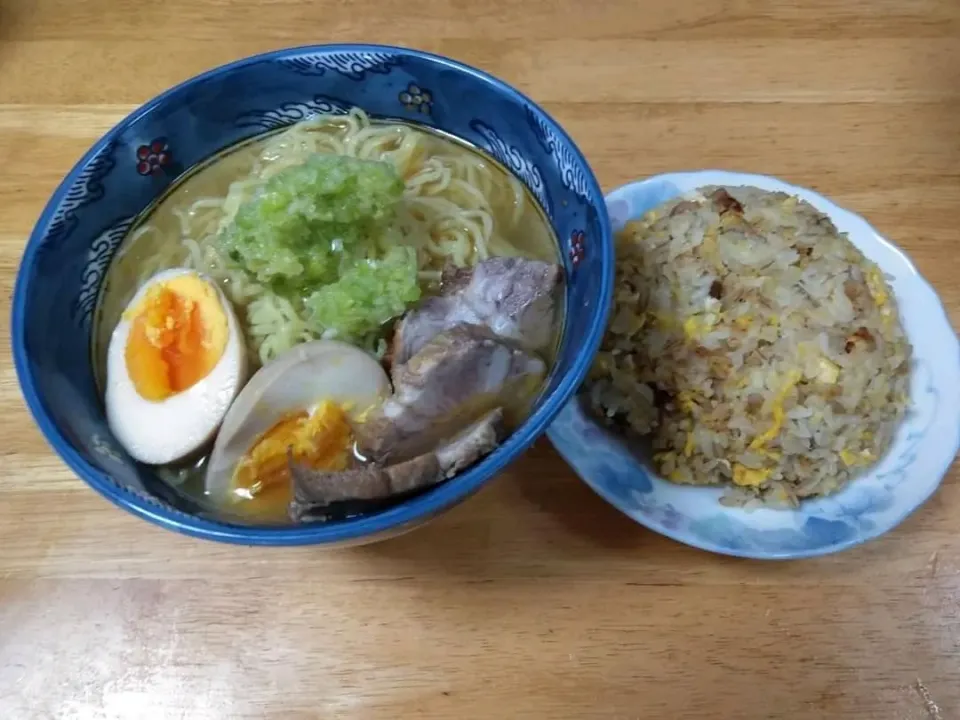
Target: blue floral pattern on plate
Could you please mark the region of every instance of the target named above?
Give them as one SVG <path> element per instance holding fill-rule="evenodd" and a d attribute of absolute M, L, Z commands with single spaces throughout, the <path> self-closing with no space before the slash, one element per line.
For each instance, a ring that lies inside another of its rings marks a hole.
<path fill-rule="evenodd" d="M 796 510 L 743 509 L 723 507 L 718 501 L 722 490 L 675 485 L 657 477 L 651 466 L 584 412 L 580 397 L 570 401 L 547 431 L 552 443 L 578 474 L 599 494 L 638 523 L 684 543 L 718 553 L 756 558 L 783 559 L 821 555 L 856 545 L 891 530 L 934 492 L 960 447 L 960 344 L 936 295 L 903 253 L 877 234 L 861 217 L 842 209 L 815 192 L 790 185 L 770 177 L 718 171 L 666 174 L 624 186 L 607 195 L 607 205 L 614 231 L 661 203 L 706 185 L 748 185 L 798 195 L 832 218 L 837 227 L 890 277 L 904 325 L 915 352 L 911 378 L 911 408 L 889 452 L 876 467 L 833 496 L 806 503 Z"/>
<path fill-rule="evenodd" d="M 114 503 L 163 525 L 202 537 L 256 544 L 351 543 L 379 538 L 414 526 L 471 495 L 539 436 L 581 382 L 602 336 L 612 291 L 613 257 L 608 219 L 602 193 L 587 163 L 564 131 L 528 98 L 491 76 L 446 58 L 414 50 L 370 45 L 334 45 L 288 49 L 249 58 L 207 72 L 155 98 L 112 129 L 79 161 L 48 203 L 29 240 L 14 291 L 12 325 L 14 357 L 25 398 L 45 436 L 75 472 Z M 375 117 L 411 121 L 449 133 L 490 153 L 513 171 L 541 203 L 560 241 L 577 237 L 575 258 L 563 252 L 568 306 L 578 310 L 568 316 L 557 361 L 545 393 L 527 422 L 483 462 L 430 492 L 381 513 L 340 523 L 264 530 L 232 527 L 200 517 L 187 517 L 150 469 L 136 464 L 118 447 L 107 426 L 90 361 L 90 327 L 105 273 L 135 218 L 168 190 L 182 172 L 239 142 L 321 113 L 344 113 L 353 105 Z"/>

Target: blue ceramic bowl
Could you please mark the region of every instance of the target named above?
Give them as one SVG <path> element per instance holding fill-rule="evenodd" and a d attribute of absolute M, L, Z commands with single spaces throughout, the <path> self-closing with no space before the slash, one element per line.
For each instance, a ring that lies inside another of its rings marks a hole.
<path fill-rule="evenodd" d="M 66 177 L 45 208 L 29 240 L 18 275 L 13 301 L 12 342 L 16 367 L 25 399 L 46 438 L 69 466 L 94 489 L 119 506 L 162 526 L 200 537 L 246 544 L 284 545 L 368 542 L 411 528 L 465 499 L 515 459 L 542 433 L 583 379 L 603 334 L 611 299 L 614 260 L 608 217 L 601 190 L 582 154 L 561 127 L 530 99 L 488 74 L 445 58 L 414 50 L 372 45 L 326 45 L 283 50 L 245 59 L 213 70 L 169 90 L 134 112 L 97 142 Z M 237 527 L 183 512 L 151 470 L 132 461 L 112 438 L 92 373 L 90 345 L 91 323 L 104 274 L 122 238 L 138 215 L 188 169 L 236 142 L 319 113 L 342 112 L 356 105 L 375 117 L 403 119 L 446 131 L 487 151 L 518 175 L 541 204 L 561 241 L 567 284 L 567 315 L 560 353 L 546 391 L 528 421 L 494 453 L 468 471 L 429 492 L 380 513 L 332 523 L 281 528 Z"/>
<path fill-rule="evenodd" d="M 660 175 L 620 187 L 606 196 L 611 220 L 616 229 L 663 203 L 707 185 L 750 186 L 797 195 L 831 218 L 838 229 L 886 274 L 896 295 L 902 324 L 913 349 L 909 411 L 887 453 L 877 465 L 832 496 L 804 502 L 797 510 L 727 508 L 719 503 L 722 489 L 677 485 L 657 476 L 647 459 L 636 456 L 623 441 L 594 421 L 578 398 L 572 399 L 549 428 L 549 437 L 562 456 L 595 491 L 636 522 L 676 540 L 715 553 L 761 559 L 793 559 L 833 553 L 866 542 L 894 528 L 933 494 L 955 458 L 960 444 L 960 345 L 937 295 L 904 254 L 875 231 L 866 221 L 814 192 L 766 176 L 709 170 Z"/>

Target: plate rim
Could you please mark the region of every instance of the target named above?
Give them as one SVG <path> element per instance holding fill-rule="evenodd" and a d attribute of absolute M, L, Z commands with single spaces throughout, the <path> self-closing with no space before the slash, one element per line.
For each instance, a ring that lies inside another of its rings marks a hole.
<path fill-rule="evenodd" d="M 881 233 L 863 216 L 842 206 L 814 189 L 788 182 L 776 176 L 731 170 L 709 168 L 697 170 L 681 170 L 656 174 L 621 184 L 605 194 L 608 214 L 612 203 L 656 182 L 670 182 L 674 184 L 681 178 L 685 184 L 698 177 L 712 176 L 712 181 L 695 183 L 734 186 L 752 185 L 760 187 L 774 185 L 786 192 L 807 198 L 821 212 L 833 218 L 838 214 L 844 214 L 863 224 L 872 234 L 875 241 L 898 258 L 910 275 L 918 291 L 926 292 L 940 312 L 933 320 L 934 325 L 943 325 L 945 341 L 953 346 L 957 369 L 960 376 L 960 341 L 941 298 L 932 285 L 920 272 L 907 253 Z M 660 522 L 643 515 L 635 515 L 623 509 L 612 493 L 578 473 L 564 444 L 557 439 L 552 423 L 546 434 L 555 449 L 578 477 L 600 497 L 638 525 L 685 545 L 723 556 L 757 560 L 798 560 L 834 554 L 871 541 L 895 529 L 929 501 L 940 487 L 960 452 L 960 417 L 955 426 L 954 449 L 927 492 L 891 521 L 855 535 L 849 539 L 800 550 L 764 550 L 735 548 L 700 539 L 697 535 L 671 529 Z M 960 407 L 960 384 L 956 389 L 955 406 Z M 579 402 L 579 392 L 569 400 L 566 406 Z M 611 216 L 611 227 L 617 232 L 619 224 Z M 668 482 L 654 475 L 653 479 Z"/>

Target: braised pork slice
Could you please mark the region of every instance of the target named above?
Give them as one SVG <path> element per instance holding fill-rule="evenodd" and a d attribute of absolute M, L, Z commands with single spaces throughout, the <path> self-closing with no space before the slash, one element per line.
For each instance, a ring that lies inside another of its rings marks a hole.
<path fill-rule="evenodd" d="M 497 408 L 433 451 L 392 466 L 368 465 L 355 469 L 338 472 L 317 471 L 296 462 L 289 456 L 288 461 L 294 486 L 294 497 L 289 508 L 290 517 L 297 522 L 329 518 L 331 505 L 355 502 L 357 510 L 363 510 L 363 504 L 388 498 L 427 488 L 453 476 L 490 452 L 497 446 L 503 436 L 503 411 Z"/>
<path fill-rule="evenodd" d="M 486 326 L 497 335 L 513 340 L 529 351 L 543 350 L 551 342 L 556 320 L 557 290 L 563 277 L 559 265 L 521 258 L 497 257 L 482 261 L 471 268 L 451 268 L 442 273 L 442 295 L 426 299 L 417 309 L 410 312 L 398 325 L 393 339 L 392 362 L 396 365 L 402 364 L 412 357 L 438 333 L 463 323 Z"/>
<path fill-rule="evenodd" d="M 383 464 L 391 464 L 415 457 L 433 448 L 493 408 L 509 405 L 510 400 L 530 394 L 543 379 L 546 369 L 544 362 L 512 342 L 496 335 L 488 328 L 476 325 L 459 325 L 438 333 L 404 364 L 393 367 L 394 394 L 356 428 L 358 450 L 364 457 Z"/>

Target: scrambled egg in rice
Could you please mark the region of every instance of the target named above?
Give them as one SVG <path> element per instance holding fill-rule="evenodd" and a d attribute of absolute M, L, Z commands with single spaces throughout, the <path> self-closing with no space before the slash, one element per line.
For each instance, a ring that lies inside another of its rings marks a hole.
<path fill-rule="evenodd" d="M 662 476 L 678 483 L 727 486 L 726 502 L 795 505 L 804 498 L 832 493 L 878 460 L 886 450 L 907 408 L 911 350 L 900 324 L 895 299 L 881 271 L 809 203 L 790 196 L 748 187 L 726 188 L 708 187 L 662 206 L 626 226 L 617 236 L 617 289 L 613 317 L 587 388 L 593 411 L 615 429 L 651 440 L 656 467 Z"/>

